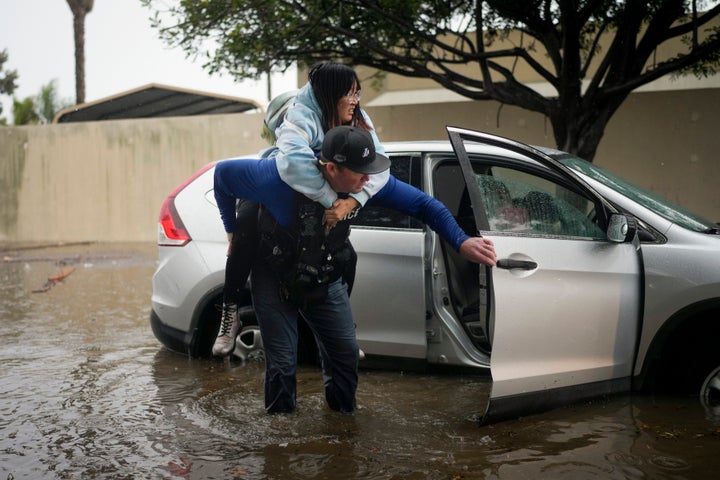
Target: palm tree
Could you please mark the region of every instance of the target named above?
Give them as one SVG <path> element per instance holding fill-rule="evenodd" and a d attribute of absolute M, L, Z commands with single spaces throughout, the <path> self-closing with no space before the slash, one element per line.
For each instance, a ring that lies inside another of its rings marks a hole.
<path fill-rule="evenodd" d="M 75 45 L 75 63 L 76 85 L 76 104 L 84 103 L 85 99 L 84 39 L 85 33 L 84 23 L 85 17 L 93 8 L 94 0 L 66 0 L 73 14 L 74 37 Z"/>
<path fill-rule="evenodd" d="M 58 94 L 57 79 L 54 79 L 42 86 L 40 92 L 37 97 L 34 98 L 36 106 L 36 109 L 40 119 L 40 123 L 52 123 L 58 111 L 70 106 L 73 104 L 71 100 L 67 99 L 59 99 Z"/>

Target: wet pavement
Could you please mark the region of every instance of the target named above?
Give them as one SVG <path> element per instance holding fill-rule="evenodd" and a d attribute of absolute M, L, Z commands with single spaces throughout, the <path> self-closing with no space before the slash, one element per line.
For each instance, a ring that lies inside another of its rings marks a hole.
<path fill-rule="evenodd" d="M 325 408 L 319 370 L 310 367 L 300 368 L 297 413 L 267 417 L 262 410 L 262 364 L 193 359 L 164 350 L 149 329 L 150 280 L 155 267 L 155 246 L 146 244 L 94 244 L 32 249 L 0 249 L 3 258 L 0 269 L 0 480 L 39 479 L 568 479 L 712 479 L 720 477 L 720 417 L 702 409 L 696 398 L 620 396 L 486 427 L 476 425 L 490 388 L 486 377 L 454 374 L 428 375 L 397 372 L 361 371 L 357 413 L 348 417 Z M 67 276 L 54 282 L 47 278 Z"/>

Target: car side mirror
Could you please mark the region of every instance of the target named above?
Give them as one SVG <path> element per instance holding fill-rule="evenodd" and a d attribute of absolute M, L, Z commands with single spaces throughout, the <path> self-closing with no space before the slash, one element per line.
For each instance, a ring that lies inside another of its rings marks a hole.
<path fill-rule="evenodd" d="M 608 223 L 608 227 L 606 233 L 608 239 L 612 242 L 621 243 L 633 240 L 637 232 L 637 222 L 635 218 L 629 215 L 623 214 L 612 214 Z"/>

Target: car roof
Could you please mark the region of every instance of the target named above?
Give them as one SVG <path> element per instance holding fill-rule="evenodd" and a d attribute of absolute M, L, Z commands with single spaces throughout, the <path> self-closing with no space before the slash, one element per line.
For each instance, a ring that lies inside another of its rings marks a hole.
<path fill-rule="evenodd" d="M 437 151 L 442 152 L 453 151 L 449 141 L 445 140 L 435 140 L 433 141 L 399 141 L 381 142 L 387 153 L 388 152 L 415 151 Z"/>
<path fill-rule="evenodd" d="M 402 152 L 453 152 L 451 145 L 449 140 L 421 140 L 419 141 L 397 141 L 381 142 L 387 154 Z M 474 143 L 470 143 L 465 145 L 470 153 L 479 153 L 498 154 L 502 152 L 507 155 L 508 151 L 499 147 Z M 549 147 L 532 145 L 532 147 L 555 159 L 569 155 L 568 153 Z"/>

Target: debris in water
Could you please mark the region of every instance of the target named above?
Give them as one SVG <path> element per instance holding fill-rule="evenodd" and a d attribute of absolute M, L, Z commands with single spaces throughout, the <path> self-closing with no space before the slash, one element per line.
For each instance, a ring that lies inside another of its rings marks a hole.
<path fill-rule="evenodd" d="M 49 277 L 43 286 L 39 288 L 32 291 L 34 293 L 40 293 L 48 291 L 51 288 L 57 283 L 61 281 L 75 271 L 75 267 L 67 266 L 61 269 L 60 273 Z"/>

